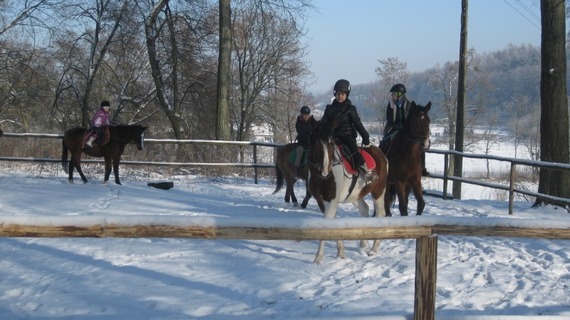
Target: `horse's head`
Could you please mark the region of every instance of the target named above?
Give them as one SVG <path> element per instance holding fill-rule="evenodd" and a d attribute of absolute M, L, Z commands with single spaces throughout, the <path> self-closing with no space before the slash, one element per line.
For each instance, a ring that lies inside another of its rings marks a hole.
<path fill-rule="evenodd" d="M 130 143 L 134 143 L 138 150 L 142 150 L 144 145 L 144 131 L 148 128 L 140 125 L 118 125 L 109 127 L 111 132 L 111 140 L 112 140 L 123 146 Z"/>
<path fill-rule="evenodd" d="M 138 150 L 142 150 L 144 146 L 144 133 L 147 128 L 148 127 L 137 125 L 131 127 L 133 127 L 133 140 L 135 143 Z"/>
<path fill-rule="evenodd" d="M 310 171 L 324 178 L 328 178 L 332 173 L 332 169 L 334 153 L 334 149 L 333 128 L 330 123 L 321 121 L 319 121 L 313 131 L 309 147 L 308 158 Z"/>
<path fill-rule="evenodd" d="M 429 149 L 430 145 L 430 125 L 431 121 L 428 113 L 431 107 L 431 101 L 424 106 L 416 104 L 415 101 L 412 101 L 409 113 L 406 122 L 406 126 L 410 136 L 413 139 L 417 139 L 424 150 Z"/>

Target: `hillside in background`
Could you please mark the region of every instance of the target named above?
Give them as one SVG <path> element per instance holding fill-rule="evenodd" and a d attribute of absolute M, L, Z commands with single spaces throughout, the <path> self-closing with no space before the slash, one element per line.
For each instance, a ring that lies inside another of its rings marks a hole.
<path fill-rule="evenodd" d="M 532 115 L 535 109 L 540 109 L 540 48 L 530 45 L 509 46 L 505 49 L 493 52 L 474 55 L 469 65 L 467 82 L 468 92 L 466 102 L 466 109 L 474 125 L 493 122 L 498 126 L 505 126 L 512 122 L 513 115 Z M 444 121 L 447 117 L 445 105 L 456 105 L 455 101 L 457 92 L 456 84 L 457 62 L 449 62 L 442 65 L 437 65 L 430 69 L 420 72 L 411 73 L 405 82 L 410 100 L 414 100 L 421 104 L 432 101 L 433 105 L 431 113 L 433 121 Z M 376 82 L 365 84 L 353 84 L 353 89 L 350 95 L 350 100 L 357 106 L 362 117 L 368 121 L 378 120 L 384 123 L 384 112 L 387 101 L 388 92 L 379 92 L 379 86 Z M 330 100 L 331 93 L 327 92 L 314 97 L 316 101 L 325 103 Z"/>

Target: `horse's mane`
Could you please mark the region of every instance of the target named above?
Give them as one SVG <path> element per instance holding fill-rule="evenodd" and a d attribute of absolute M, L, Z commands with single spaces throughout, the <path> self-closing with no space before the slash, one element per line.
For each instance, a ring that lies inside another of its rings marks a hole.
<path fill-rule="evenodd" d="M 313 131 L 313 137 L 319 141 L 325 141 L 329 139 L 332 135 L 332 128 L 331 124 L 327 121 L 326 121 L 320 120 L 322 121 L 318 121 Z"/>
<path fill-rule="evenodd" d="M 137 124 L 135 125 L 129 125 L 120 124 L 116 125 L 112 125 L 108 128 L 112 131 L 110 132 L 125 133 L 129 132 L 132 133 L 140 133 L 146 130 L 147 128 L 148 127 Z"/>

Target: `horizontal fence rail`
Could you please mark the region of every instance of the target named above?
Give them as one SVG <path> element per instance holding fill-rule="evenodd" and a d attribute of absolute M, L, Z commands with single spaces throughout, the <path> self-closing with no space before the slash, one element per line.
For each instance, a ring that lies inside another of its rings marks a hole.
<path fill-rule="evenodd" d="M 346 218 L 339 220 L 316 218 L 294 219 L 272 219 L 271 223 L 261 222 L 257 219 L 239 219 L 208 217 L 200 217 L 160 216 L 74 216 L 28 217 L 18 216 L 0 217 L 0 237 L 43 237 L 54 238 L 58 237 L 131 238 L 161 237 L 172 238 L 236 239 L 247 240 L 320 240 L 399 239 L 416 239 L 414 311 L 414 320 L 435 320 L 436 301 L 437 257 L 438 235 L 539 238 L 570 240 L 570 220 L 541 220 L 493 218 L 410 217 L 405 219 L 384 219 Z"/>
<path fill-rule="evenodd" d="M 570 239 L 570 220 L 543 220 L 496 218 L 443 217 L 415 216 L 404 219 L 375 219 L 347 218 L 332 220 L 317 218 L 296 219 L 286 218 L 275 218 L 268 222 L 244 218 L 237 219 L 209 217 L 153 216 L 55 216 L 51 217 L 33 216 L 0 216 L 0 237 L 92 237 L 96 238 L 115 237 L 126 237 L 130 238 L 143 237 L 192 238 L 259 240 L 316 240 L 409 239 L 438 235 L 494 237 L 512 237 L 558 239 Z"/>

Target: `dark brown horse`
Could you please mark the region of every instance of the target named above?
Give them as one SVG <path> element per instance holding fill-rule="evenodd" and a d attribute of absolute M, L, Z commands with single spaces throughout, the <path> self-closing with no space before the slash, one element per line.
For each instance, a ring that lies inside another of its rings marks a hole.
<path fill-rule="evenodd" d="M 332 134 L 339 121 L 335 120 L 332 124 L 324 122 L 319 122 L 312 136 L 308 154 L 309 168 L 309 188 L 313 197 L 317 200 L 319 207 L 327 219 L 335 218 L 339 203 L 352 203 L 356 205 L 362 217 L 368 217 L 369 208 L 363 197 L 370 193 L 373 199 L 376 217 L 384 217 L 384 196 L 387 180 L 388 162 L 384 154 L 379 148 L 374 146 L 363 148 L 375 162 L 375 166 L 372 170 L 376 177 L 372 182 L 367 182 L 365 177 L 358 174 L 357 170 L 348 170 L 344 162 L 337 143 Z M 314 262 L 318 264 L 323 261 L 324 241 L 320 241 L 319 246 Z M 337 240 L 338 257 L 344 258 L 344 246 L 341 240 Z M 380 242 L 376 239 L 373 246 L 367 253 L 371 255 L 377 252 Z M 361 241 L 360 248 L 366 248 L 366 241 Z"/>
<path fill-rule="evenodd" d="M 417 200 L 417 215 L 421 215 L 425 207 L 425 202 L 423 198 L 421 181 L 422 175 L 421 149 L 429 150 L 430 118 L 428 113 L 431 107 L 431 100 L 425 107 L 412 102 L 408 116 L 405 122 L 404 128 L 393 138 L 391 142 L 384 151 L 389 160 L 390 166 L 388 178 L 388 189 L 385 196 L 385 209 L 386 215 L 391 216 L 390 207 L 397 194 L 399 205 L 399 211 L 402 216 L 408 216 L 408 198 L 411 190 Z"/>
<path fill-rule="evenodd" d="M 275 158 L 276 186 L 275 190 L 272 194 L 276 194 L 283 187 L 284 181 L 286 184 L 286 190 L 284 199 L 286 203 L 293 202 L 294 206 L 298 205 L 297 199 L 294 192 L 294 184 L 297 179 L 294 176 L 295 167 L 290 158 L 292 153 L 298 145 L 297 143 L 290 143 L 277 147 Z M 311 195 L 306 182 L 306 193 L 301 205 L 302 209 L 305 209 L 311 197 Z M 305 165 L 300 167 L 299 178 L 300 179 L 307 181 L 308 171 L 307 166 Z"/>
<path fill-rule="evenodd" d="M 69 173 L 68 181 L 73 184 L 73 170 L 76 169 L 84 183 L 88 181 L 83 173 L 80 165 L 81 161 L 81 154 L 84 153 L 94 157 L 104 157 L 105 163 L 105 172 L 104 183 L 108 182 L 112 168 L 115 178 L 115 183 L 120 185 L 119 172 L 119 165 L 121 156 L 125 150 L 125 146 L 131 142 L 135 144 L 138 150 L 142 150 L 144 138 L 144 131 L 148 128 L 140 125 L 120 125 L 118 126 L 110 126 L 110 138 L 108 143 L 103 145 L 93 144 L 93 147 L 82 148 L 84 135 L 87 129 L 83 128 L 74 128 L 65 132 L 62 144 L 63 148 L 62 155 L 62 165 L 64 170 Z M 67 166 L 67 162 L 68 150 L 71 154 L 71 158 L 69 162 L 69 166 Z"/>

